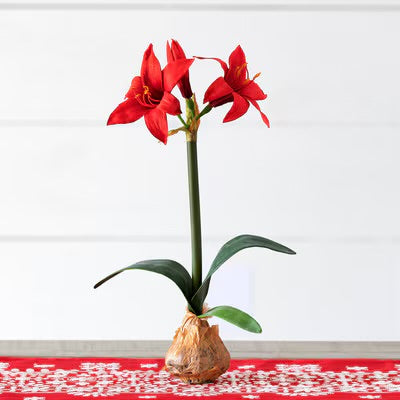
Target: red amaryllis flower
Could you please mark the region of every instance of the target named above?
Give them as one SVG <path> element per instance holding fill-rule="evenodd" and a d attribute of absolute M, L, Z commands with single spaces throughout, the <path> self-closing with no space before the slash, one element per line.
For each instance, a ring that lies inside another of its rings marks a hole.
<path fill-rule="evenodd" d="M 168 63 L 162 71 L 160 64 L 153 51 L 151 43 L 144 54 L 141 69 L 141 75 L 133 78 L 130 89 L 125 96 L 125 101 L 118 105 L 116 109 L 112 112 L 108 120 L 107 125 L 118 124 L 123 124 L 133 122 L 144 116 L 146 126 L 153 135 L 165 144 L 167 143 L 168 133 L 168 127 L 166 114 L 176 115 L 181 114 L 180 104 L 177 98 L 170 93 L 173 88 L 186 72 L 192 63 L 194 59 L 181 59 Z"/>
<path fill-rule="evenodd" d="M 229 102 L 233 102 L 232 106 L 222 122 L 227 122 L 232 121 L 240 117 L 247 112 L 249 106 L 249 102 L 259 111 L 265 124 L 269 127 L 269 121 L 265 114 L 260 109 L 257 100 L 264 100 L 267 96 L 254 81 L 260 74 L 256 74 L 253 79 L 249 79 L 246 58 L 240 44 L 231 54 L 229 58 L 229 68 L 223 60 L 216 58 L 211 58 L 219 62 L 224 71 L 224 76 L 217 79 L 210 85 L 205 94 L 204 99 L 204 103 L 209 102 L 212 107 L 216 107 Z"/>
<path fill-rule="evenodd" d="M 167 56 L 167 60 L 169 63 L 180 59 L 186 59 L 185 53 L 180 45 L 176 40 L 172 39 L 170 45 L 167 40 L 166 52 Z M 184 98 L 191 98 L 193 94 L 190 83 L 189 78 L 189 71 L 186 71 L 182 78 L 178 81 L 177 85 L 181 93 Z"/>

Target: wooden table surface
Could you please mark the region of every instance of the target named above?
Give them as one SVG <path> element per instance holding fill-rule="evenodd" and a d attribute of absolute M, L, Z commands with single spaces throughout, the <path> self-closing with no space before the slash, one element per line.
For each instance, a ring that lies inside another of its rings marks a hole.
<path fill-rule="evenodd" d="M 400 359 L 400 342 L 372 342 L 362 341 L 345 342 L 323 341 L 319 342 L 311 341 L 226 341 L 225 343 L 231 354 L 232 358 L 271 358 L 275 359 L 286 358 L 367 358 L 390 359 Z M 121 357 L 154 358 L 163 357 L 171 342 L 167 341 L 109 341 L 53 340 L 1 340 L 0 345 L 0 356 L 33 357 Z"/>

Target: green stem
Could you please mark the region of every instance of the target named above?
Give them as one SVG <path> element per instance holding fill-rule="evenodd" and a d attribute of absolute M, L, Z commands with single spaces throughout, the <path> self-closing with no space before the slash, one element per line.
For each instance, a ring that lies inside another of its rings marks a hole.
<path fill-rule="evenodd" d="M 177 116 L 184 126 L 185 128 L 189 128 L 189 127 L 179 113 Z"/>
<path fill-rule="evenodd" d="M 204 115 L 211 111 L 212 107 L 210 104 L 207 104 L 207 106 L 205 106 L 203 110 L 196 116 L 196 119 L 198 119 L 202 117 Z"/>
<path fill-rule="evenodd" d="M 190 141 L 187 141 L 187 152 L 188 174 L 189 190 L 190 210 L 191 232 L 192 262 L 192 285 L 193 293 L 195 293 L 201 285 L 202 281 L 202 256 L 201 233 L 200 204 L 199 191 L 198 169 L 197 154 L 197 143 L 194 139 Z M 203 311 L 201 310 L 195 310 L 196 313 L 200 313 Z"/>

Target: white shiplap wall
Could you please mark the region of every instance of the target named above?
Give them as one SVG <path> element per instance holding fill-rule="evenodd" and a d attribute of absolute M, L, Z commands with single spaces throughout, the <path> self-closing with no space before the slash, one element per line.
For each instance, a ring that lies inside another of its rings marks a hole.
<path fill-rule="evenodd" d="M 255 2 L 223 1 L 218 3 L 190 1 L 148 3 L 92 1 L 0 3 L 0 298 L 2 321 L 0 339 L 170 339 L 183 314 L 184 303 L 172 283 L 159 276 L 140 272 L 127 273 L 94 292 L 91 284 L 115 269 L 145 258 L 173 258 L 187 265 L 190 259 L 184 137 L 172 137 L 167 147 L 157 143 L 141 123 L 106 128 L 104 124 L 111 110 L 121 101 L 133 75 L 139 71 L 142 53 L 150 41 L 163 61 L 166 38 L 178 38 L 188 54 L 226 57 L 239 42 L 245 48 L 251 74 L 262 71 L 259 81 L 270 97 L 262 106 L 272 122 L 268 131 L 254 109 L 235 123 L 220 124 L 227 108 L 219 108 L 203 119 L 199 140 L 205 261 L 208 266 L 221 244 L 236 234 L 247 232 L 263 235 L 285 243 L 299 252 L 293 257 L 253 249 L 236 256 L 214 276 L 209 304 L 231 304 L 247 310 L 261 322 L 265 332 L 257 337 L 220 322 L 224 339 L 267 340 L 400 340 L 400 278 L 399 274 L 400 220 L 399 160 L 400 92 L 398 43 L 400 35 L 400 5 L 399 1 L 305 2 Z M 190 77 L 199 96 L 220 71 L 216 63 L 204 61 L 195 63 Z"/>

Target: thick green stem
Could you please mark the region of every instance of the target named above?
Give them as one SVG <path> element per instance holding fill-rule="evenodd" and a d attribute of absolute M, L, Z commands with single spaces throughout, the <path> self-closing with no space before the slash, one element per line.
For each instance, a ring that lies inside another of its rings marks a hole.
<path fill-rule="evenodd" d="M 189 140 L 187 143 L 187 151 L 188 173 L 189 188 L 190 210 L 191 232 L 192 262 L 192 283 L 193 293 L 195 293 L 201 285 L 202 281 L 202 258 L 201 235 L 200 201 L 199 194 L 198 166 L 197 157 L 197 144 L 196 140 Z M 201 314 L 202 310 L 195 310 L 197 312 Z"/>

